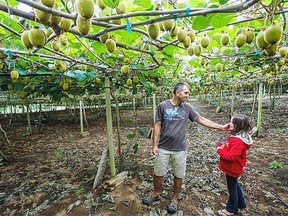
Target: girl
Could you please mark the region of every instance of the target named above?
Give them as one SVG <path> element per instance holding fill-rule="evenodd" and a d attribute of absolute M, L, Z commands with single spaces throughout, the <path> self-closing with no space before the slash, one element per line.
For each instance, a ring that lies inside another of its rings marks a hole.
<path fill-rule="evenodd" d="M 229 197 L 228 201 L 226 205 L 226 209 L 219 210 L 217 213 L 220 216 L 230 216 L 238 213 L 238 209 L 242 209 L 246 208 L 244 197 L 240 186 L 238 182 L 238 178 L 243 172 L 244 168 L 246 164 L 246 152 L 250 147 L 252 145 L 253 141 L 251 137 L 248 133 L 251 129 L 251 127 L 248 118 L 244 115 L 240 114 L 236 114 L 231 118 L 230 127 L 231 135 L 227 139 L 225 143 L 217 143 L 217 152 L 220 157 L 220 162 L 219 169 L 225 173 L 226 175 L 228 191 L 229 191 Z"/>

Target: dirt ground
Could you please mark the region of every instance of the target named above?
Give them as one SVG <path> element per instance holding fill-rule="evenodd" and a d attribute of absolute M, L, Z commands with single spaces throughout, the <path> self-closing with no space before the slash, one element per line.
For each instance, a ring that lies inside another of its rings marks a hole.
<path fill-rule="evenodd" d="M 139 128 L 149 131 L 153 122 L 152 109 L 138 108 L 135 116 L 133 110 L 121 109 L 121 139 L 124 158 L 124 170 L 129 171 L 129 177 L 112 191 L 105 190 L 100 186 L 93 191 L 92 187 L 103 149 L 107 146 L 105 117 L 104 112 L 100 113 L 96 110 L 86 110 L 88 127 L 85 123 L 85 133 L 81 137 L 79 123 L 74 120 L 68 111 L 46 112 L 41 125 L 32 125 L 32 135 L 26 135 L 27 124 L 24 116 L 14 116 L 10 125 L 10 116 L 0 116 L 0 122 L 14 148 L 14 162 L 8 164 L 0 160 L 0 215 L 7 216 L 25 215 L 58 216 L 70 215 L 79 216 L 89 215 L 94 216 L 167 215 L 166 207 L 171 196 L 173 179 L 171 172 L 164 178 L 163 186 L 162 201 L 150 207 L 142 205 L 141 199 L 152 191 L 153 158 L 150 153 L 151 139 L 139 134 Z M 248 154 L 248 160 L 247 167 L 240 180 L 247 202 L 247 209 L 241 211 L 238 215 L 273 216 L 288 215 L 288 126 L 287 122 L 288 114 L 287 95 L 277 99 L 274 110 L 269 110 L 269 97 L 264 101 L 260 136 L 254 138 L 255 142 Z M 189 148 L 189 153 L 187 161 L 187 175 L 179 199 L 179 210 L 175 215 L 191 216 L 196 215 L 213 215 L 218 210 L 224 207 L 228 196 L 224 176 L 218 169 L 218 162 L 219 158 L 215 150 L 215 143 L 225 139 L 229 132 L 208 129 L 196 123 L 189 123 L 187 140 Z M 223 112 L 215 113 L 216 108 L 205 101 L 194 100 L 190 102 L 200 114 L 214 121 L 225 124 L 230 121 L 229 101 L 225 101 Z M 237 99 L 235 111 L 250 116 L 252 107 L 252 101 L 248 99 L 243 100 Z M 10 156 L 6 139 L 0 134 L 0 150 Z M 116 128 L 114 128 L 115 158 L 118 165 Z M 109 165 L 102 182 L 109 179 Z M 254 126 L 257 114 L 255 112 L 251 120 Z M 37 112 L 31 118 L 37 119 Z"/>

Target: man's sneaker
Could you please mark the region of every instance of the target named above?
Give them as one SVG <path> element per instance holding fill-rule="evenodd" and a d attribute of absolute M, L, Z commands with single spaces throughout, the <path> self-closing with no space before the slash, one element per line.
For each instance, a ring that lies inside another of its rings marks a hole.
<path fill-rule="evenodd" d="M 167 207 L 167 211 L 169 214 L 173 214 L 177 212 L 177 205 L 178 207 L 177 201 L 176 203 L 173 199 Z"/>
<path fill-rule="evenodd" d="M 160 195 L 156 196 L 153 195 L 153 193 L 148 197 L 144 198 L 142 201 L 143 204 L 147 205 L 151 205 L 153 202 L 160 201 L 161 197 Z"/>

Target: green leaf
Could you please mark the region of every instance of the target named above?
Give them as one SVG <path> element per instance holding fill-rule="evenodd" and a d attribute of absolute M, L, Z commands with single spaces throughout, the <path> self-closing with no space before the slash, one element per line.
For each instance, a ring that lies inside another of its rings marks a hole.
<path fill-rule="evenodd" d="M 131 31 L 133 32 L 128 32 L 125 30 L 119 30 L 121 31 L 117 31 L 116 38 L 117 41 L 121 41 L 121 43 L 128 44 L 133 44 L 134 42 L 138 37 L 138 33 Z"/>
<path fill-rule="evenodd" d="M 74 79 L 79 82 L 85 81 L 87 77 L 86 76 L 87 71 L 86 73 L 86 71 L 76 70 L 75 71 L 69 70 L 70 71 L 66 71 L 65 74 L 66 75 L 69 77 L 73 78 Z"/>
<path fill-rule="evenodd" d="M 103 2 L 107 7 L 114 8 L 118 6 L 120 0 L 103 0 Z"/>
<path fill-rule="evenodd" d="M 230 0 L 219 0 L 219 4 L 224 5 L 225 4 Z"/>
<path fill-rule="evenodd" d="M 212 17 L 216 14 L 209 14 L 211 15 L 203 16 L 197 16 L 194 21 L 192 25 L 192 28 L 195 30 L 201 30 L 206 28 L 210 26 L 210 24 Z"/>
<path fill-rule="evenodd" d="M 148 133 L 146 129 L 144 128 L 139 128 L 138 131 L 139 134 L 143 136 L 147 136 Z"/>
<path fill-rule="evenodd" d="M 8 3 L 8 4 L 11 8 L 12 5 L 12 7 L 18 5 L 19 4 L 18 0 L 9 0 Z"/>
<path fill-rule="evenodd" d="M 134 151 L 134 155 L 135 154 L 137 153 L 139 148 L 139 144 L 137 143 L 135 143 L 133 147 Z"/>
<path fill-rule="evenodd" d="M 128 139 L 132 139 L 137 135 L 134 133 L 130 134 L 128 134 L 127 137 Z"/>
<path fill-rule="evenodd" d="M 91 45 L 93 48 L 94 49 L 93 52 L 98 54 L 99 53 L 106 53 L 107 51 L 107 50 L 104 43 L 98 42 L 99 41 L 95 41 L 91 43 Z"/>
<path fill-rule="evenodd" d="M 14 85 L 14 89 L 17 90 L 22 90 L 25 86 L 26 85 L 21 83 L 17 83 Z"/>
<path fill-rule="evenodd" d="M 173 47 L 175 46 L 169 46 L 165 47 L 162 51 L 162 53 L 163 53 L 169 56 L 173 56 L 175 48 Z"/>
<path fill-rule="evenodd" d="M 52 72 L 45 70 L 47 69 L 40 68 L 42 69 L 37 70 L 37 72 L 35 73 L 40 74 L 45 74 L 50 73 Z"/>
<path fill-rule="evenodd" d="M 86 80 L 84 80 L 79 82 L 78 83 L 79 88 L 80 87 L 84 87 L 86 83 Z"/>
<path fill-rule="evenodd" d="M 219 28 L 227 25 L 235 16 L 234 14 L 224 14 L 218 13 L 214 15 L 211 19 L 211 25 L 215 28 Z"/>
<path fill-rule="evenodd" d="M 133 3 L 134 4 L 139 6 L 143 8 L 144 9 L 149 9 L 154 6 L 151 4 L 151 0 L 134 0 Z"/>

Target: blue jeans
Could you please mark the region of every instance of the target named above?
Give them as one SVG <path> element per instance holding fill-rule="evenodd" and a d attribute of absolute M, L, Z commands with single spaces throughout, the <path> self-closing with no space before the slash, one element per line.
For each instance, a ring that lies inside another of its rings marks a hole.
<path fill-rule="evenodd" d="M 226 210 L 232 213 L 238 213 L 238 209 L 242 209 L 246 208 L 246 206 L 243 193 L 242 192 L 241 188 L 238 182 L 238 179 L 230 176 L 226 174 L 227 184 L 229 192 L 229 198 L 226 206 Z"/>

